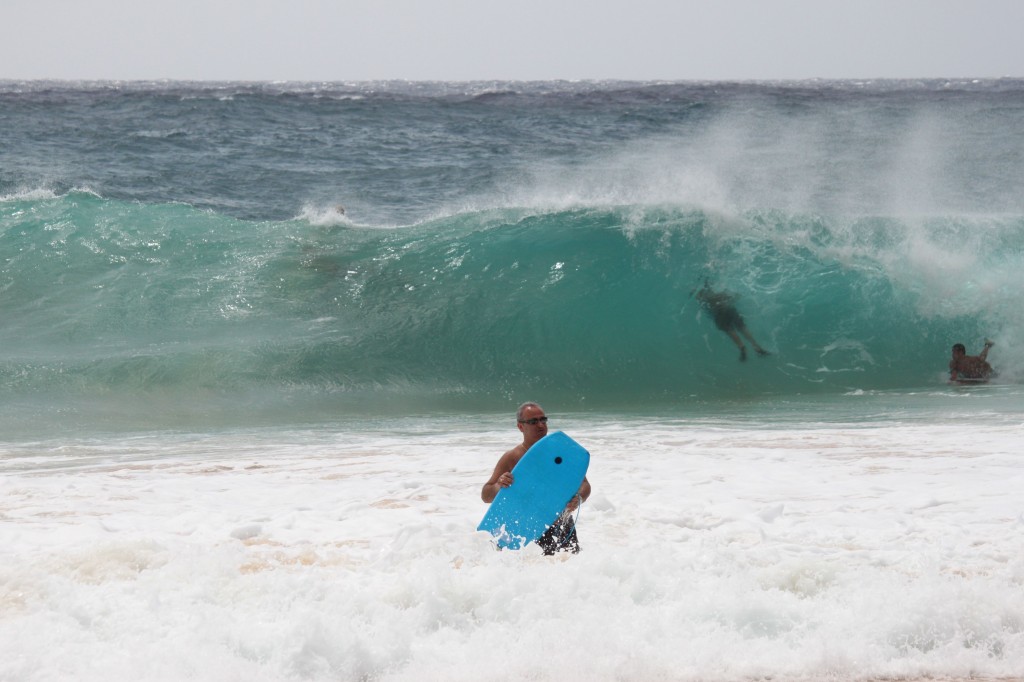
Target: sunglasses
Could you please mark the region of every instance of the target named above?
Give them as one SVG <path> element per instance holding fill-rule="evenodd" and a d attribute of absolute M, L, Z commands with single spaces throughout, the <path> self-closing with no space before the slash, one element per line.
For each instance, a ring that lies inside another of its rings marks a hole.
<path fill-rule="evenodd" d="M 537 417 L 523 420 L 523 419 L 518 420 L 519 423 L 523 423 L 531 425 L 536 425 L 539 423 L 547 423 L 549 418 L 545 416 L 543 417 Z"/>

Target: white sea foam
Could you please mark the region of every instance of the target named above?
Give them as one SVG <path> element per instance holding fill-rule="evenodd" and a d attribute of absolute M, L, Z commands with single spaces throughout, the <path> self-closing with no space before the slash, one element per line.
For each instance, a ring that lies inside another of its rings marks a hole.
<path fill-rule="evenodd" d="M 314 226 L 322 228 L 330 228 L 337 227 L 348 228 L 393 230 L 403 226 L 392 224 L 373 224 L 354 220 L 349 213 L 347 208 L 340 203 L 322 204 L 305 204 L 295 219 L 305 221 Z"/>
<path fill-rule="evenodd" d="M 566 430 L 591 450 L 593 495 L 579 518 L 582 554 L 543 557 L 537 549 L 497 553 L 486 536 L 473 530 L 485 510 L 478 493 L 498 455 L 514 442 L 515 431 L 505 419 L 402 420 L 316 430 L 148 436 L 72 442 L 9 444 L 0 453 L 0 679 L 399 680 L 538 679 L 644 680 L 863 679 L 906 676 L 1014 676 L 1024 669 L 1024 465 L 1017 454 L 1024 429 L 1019 416 L 979 411 L 970 424 L 900 422 L 821 424 L 798 420 L 782 426 L 744 421 L 559 417 L 552 425 Z"/>
<path fill-rule="evenodd" d="M 333 204 L 328 206 L 307 204 L 303 207 L 297 219 L 306 221 L 313 225 L 324 227 L 335 226 L 350 226 L 354 224 L 346 213 L 346 209 L 340 204 Z"/>
<path fill-rule="evenodd" d="M 0 195 L 0 202 L 29 201 L 42 201 L 57 198 L 56 193 L 49 189 L 39 188 L 34 188 L 30 189 L 25 189 L 14 192 L 10 194 Z"/>

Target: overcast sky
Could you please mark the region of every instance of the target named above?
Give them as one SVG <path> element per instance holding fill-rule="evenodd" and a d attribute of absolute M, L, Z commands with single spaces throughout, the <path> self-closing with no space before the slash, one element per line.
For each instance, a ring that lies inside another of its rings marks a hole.
<path fill-rule="evenodd" d="M 959 77 L 1024 77 L 1024 0 L 215 0 L 4 0 L 0 12 L 4 23 L 0 49 L 0 79 L 42 79 L 328 80 L 333 81 L 392 79 L 431 80 L 636 79 L 641 80 Z"/>

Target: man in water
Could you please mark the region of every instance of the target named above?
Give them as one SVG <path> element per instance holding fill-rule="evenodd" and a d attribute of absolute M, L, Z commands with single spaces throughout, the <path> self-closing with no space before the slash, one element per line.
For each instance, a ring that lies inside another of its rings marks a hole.
<path fill-rule="evenodd" d="M 988 350 L 995 344 L 986 339 L 981 353 L 977 356 L 966 356 L 966 348 L 961 342 L 952 346 L 952 357 L 949 364 L 950 376 L 950 382 L 971 382 L 986 381 L 994 375 L 994 370 L 987 361 Z"/>
<path fill-rule="evenodd" d="M 736 295 L 725 292 L 716 292 L 710 288 L 709 282 L 705 281 L 703 288 L 696 293 L 696 298 L 702 307 L 710 313 L 717 328 L 729 335 L 740 351 L 740 362 L 747 359 L 746 348 L 740 336 L 746 337 L 760 357 L 766 356 L 770 353 L 763 349 L 756 341 L 748 330 L 742 317 L 735 306 Z"/>
<path fill-rule="evenodd" d="M 493 502 L 499 490 L 513 485 L 514 481 L 512 470 L 531 446 L 546 435 L 548 430 L 547 423 L 548 419 L 542 407 L 535 402 L 526 402 L 517 409 L 517 426 L 524 436 L 522 442 L 502 455 L 497 464 L 489 480 L 484 485 L 481 492 L 481 499 L 487 503 Z M 570 551 L 577 554 L 580 549 L 573 518 L 573 514 L 580 504 L 588 498 L 591 492 L 591 486 L 585 476 L 577 493 L 569 502 L 558 519 L 541 537 L 536 543 L 543 549 L 545 555 L 551 555 L 558 551 Z"/>

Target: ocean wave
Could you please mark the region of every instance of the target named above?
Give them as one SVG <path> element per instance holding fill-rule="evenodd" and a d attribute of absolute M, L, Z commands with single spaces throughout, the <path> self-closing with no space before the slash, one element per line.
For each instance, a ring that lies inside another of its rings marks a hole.
<path fill-rule="evenodd" d="M 724 215 L 694 206 L 609 206 L 550 211 L 524 207 L 465 212 L 398 229 L 367 229 L 343 220 L 325 221 L 319 208 L 291 221 L 242 221 L 180 204 L 144 205 L 75 192 L 54 200 L 51 195 L 0 208 L 0 246 L 8 257 L 1 267 L 0 393 L 69 392 L 77 395 L 148 391 L 292 391 L 384 397 L 428 404 L 445 396 L 499 402 L 518 396 L 554 396 L 569 404 L 661 403 L 911 387 L 936 383 L 955 340 L 972 346 L 988 335 L 1001 342 L 992 358 L 1006 381 L 1015 377 L 1024 316 L 1018 307 L 1024 218 L 942 218 L 910 223 L 893 216 L 842 222 L 815 216 L 762 211 Z M 704 282 L 737 295 L 737 307 L 755 338 L 772 355 L 739 361 L 738 350 L 692 295 Z M 965 259 L 959 271 L 932 257 L 914 258 L 926 242 L 932 250 Z"/>

